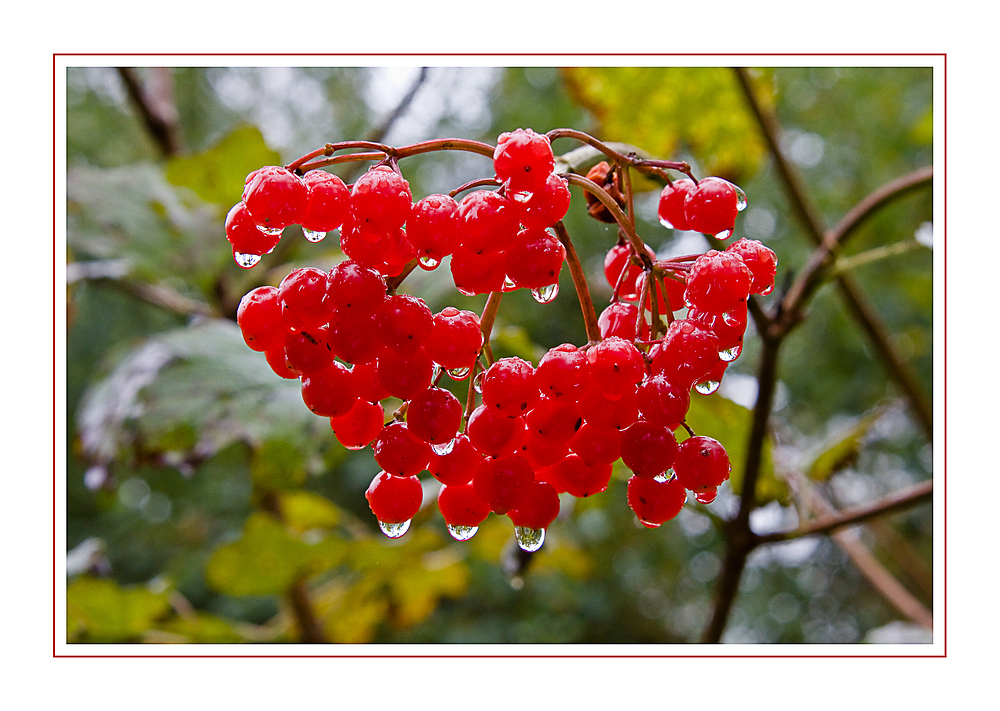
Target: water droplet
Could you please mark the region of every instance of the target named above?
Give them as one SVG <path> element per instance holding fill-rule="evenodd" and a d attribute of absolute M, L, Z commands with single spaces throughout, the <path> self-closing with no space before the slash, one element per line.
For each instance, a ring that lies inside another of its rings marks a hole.
<path fill-rule="evenodd" d="M 545 304 L 551 303 L 558 295 L 559 291 L 559 287 L 558 282 L 550 285 L 534 289 L 531 290 L 532 296 L 538 303 Z"/>
<path fill-rule="evenodd" d="M 695 389 L 698 393 L 705 395 L 709 395 L 715 392 L 720 387 L 720 381 L 709 380 L 696 384 Z"/>
<path fill-rule="evenodd" d="M 773 282 L 772 284 L 762 291 L 760 295 L 765 296 L 769 294 L 773 291 L 774 286 Z"/>
<path fill-rule="evenodd" d="M 746 209 L 747 205 L 747 199 L 745 194 L 743 190 L 737 186 L 733 185 L 735 190 L 737 198 L 737 210 L 742 211 Z"/>
<path fill-rule="evenodd" d="M 431 257 L 427 255 L 424 255 L 419 258 L 419 264 L 423 270 L 432 270 L 439 266 L 440 260 Z"/>
<path fill-rule="evenodd" d="M 639 521 L 644 527 L 652 529 L 658 528 L 663 524 L 656 523 L 652 523 L 639 519 Z"/>
<path fill-rule="evenodd" d="M 717 490 L 715 488 L 695 493 L 695 500 L 700 503 L 705 504 L 711 504 L 717 497 Z"/>
<path fill-rule="evenodd" d="M 457 440 L 457 437 L 447 442 L 438 444 L 432 444 L 431 449 L 439 456 L 444 456 L 450 454 L 453 450 Z"/>
<path fill-rule="evenodd" d="M 476 292 L 473 290 L 466 289 L 460 286 L 456 285 L 456 288 L 462 295 L 471 297 L 476 295 Z"/>
<path fill-rule="evenodd" d="M 533 192 L 521 191 L 519 192 L 508 192 L 507 196 L 514 200 L 515 202 L 524 203 L 529 202 L 533 196 Z"/>
<path fill-rule="evenodd" d="M 455 380 L 463 380 L 468 377 L 472 368 L 466 367 L 464 368 L 459 368 L 449 369 L 448 373 L 451 378 Z"/>
<path fill-rule="evenodd" d="M 660 483 L 665 483 L 672 479 L 674 475 L 674 470 L 671 468 L 666 471 L 654 477 L 654 480 Z"/>
<path fill-rule="evenodd" d="M 432 371 L 432 382 L 437 382 L 438 379 L 443 369 L 441 365 L 434 363 Z"/>
<path fill-rule="evenodd" d="M 239 266 L 245 269 L 253 268 L 261 259 L 261 255 L 236 252 L 234 254 L 234 259 Z"/>
<path fill-rule="evenodd" d="M 660 224 L 667 228 L 668 229 L 675 229 L 673 225 L 667 220 L 661 217 L 659 220 Z"/>
<path fill-rule="evenodd" d="M 276 236 L 281 235 L 283 230 L 281 228 L 265 227 L 257 224 L 257 228 L 263 233 L 269 236 Z"/>
<path fill-rule="evenodd" d="M 462 541 L 466 541 L 472 538 L 478 531 L 478 526 L 454 526 L 448 523 L 447 528 L 451 536 L 457 540 Z"/>
<path fill-rule="evenodd" d="M 715 237 L 720 240 L 724 240 L 730 237 L 733 233 L 733 229 L 726 229 L 716 234 Z"/>
<path fill-rule="evenodd" d="M 482 394 L 483 385 L 486 375 L 486 371 L 480 371 L 474 379 L 473 384 L 474 389 L 476 393 Z"/>
<path fill-rule="evenodd" d="M 742 345 L 737 345 L 730 348 L 719 352 L 720 359 L 726 362 L 731 362 L 736 360 L 739 356 L 742 349 Z"/>
<path fill-rule="evenodd" d="M 379 521 L 379 525 L 382 531 L 387 537 L 395 539 L 404 535 L 408 531 L 411 521 L 407 520 L 402 522 L 390 523 Z"/>
<path fill-rule="evenodd" d="M 515 526 L 515 537 L 520 548 L 527 552 L 534 552 L 540 549 L 544 543 L 545 533 L 545 528 L 534 529 L 525 527 Z"/>
<path fill-rule="evenodd" d="M 513 280 L 509 276 L 505 276 L 505 279 L 503 287 L 503 291 L 511 291 L 517 289 L 517 287 Z"/>
<path fill-rule="evenodd" d="M 303 227 L 302 231 L 305 238 L 310 242 L 315 243 L 321 241 L 327 236 L 327 232 L 321 231 L 317 231 L 309 230 Z"/>

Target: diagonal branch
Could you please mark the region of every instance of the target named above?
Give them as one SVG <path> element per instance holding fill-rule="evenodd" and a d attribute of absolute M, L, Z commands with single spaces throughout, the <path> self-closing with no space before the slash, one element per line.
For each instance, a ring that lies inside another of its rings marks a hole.
<path fill-rule="evenodd" d="M 117 71 L 124 84 L 131 99 L 139 112 L 147 130 L 166 158 L 178 154 L 182 149 L 178 123 L 178 113 L 173 95 L 173 84 L 169 68 L 151 68 L 151 80 L 144 85 L 132 68 L 118 67 Z"/>

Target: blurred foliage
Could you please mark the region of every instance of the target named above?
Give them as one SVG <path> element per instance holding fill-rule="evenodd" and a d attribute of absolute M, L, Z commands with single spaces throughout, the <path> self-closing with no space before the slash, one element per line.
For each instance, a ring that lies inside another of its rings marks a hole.
<path fill-rule="evenodd" d="M 453 542 L 434 506 L 437 482 L 425 481 L 425 505 L 402 540 L 389 541 L 378 529 L 362 494 L 377 470 L 370 451 L 348 452 L 338 445 L 327 422 L 302 406 L 298 382 L 276 378 L 260 354 L 247 349 L 232 318 L 242 294 L 259 284 L 277 284 L 294 265 L 329 268 L 343 257 L 335 238 L 312 245 L 289 227 L 279 248 L 252 271 L 235 266 L 221 228 L 226 211 L 239 199 L 246 173 L 262 164 L 287 162 L 329 141 L 366 138 L 410 87 L 417 69 L 210 67 L 171 70 L 184 153 L 164 159 L 145 132 L 114 68 L 70 68 L 67 78 L 67 314 L 67 551 L 87 561 L 67 571 L 67 640 L 74 642 L 236 643 L 298 641 L 292 589 L 304 585 L 323 634 L 338 643 L 659 643 L 696 641 L 706 623 L 724 552 L 722 521 L 736 511 L 760 349 L 751 324 L 743 354 L 729 369 L 718 394 L 693 396 L 690 426 L 725 443 L 733 462 L 732 480 L 710 506 L 691 504 L 672 522 L 652 531 L 639 525 L 625 503 L 626 470 L 618 464 L 607 493 L 581 500 L 566 499 L 541 551 L 527 558 L 514 543 L 509 519 L 491 516 L 468 543 Z M 382 139 L 397 144 L 451 135 L 494 141 L 506 129 L 574 127 L 739 181 L 751 201 L 736 232 L 766 242 L 779 256 L 778 288 L 761 302 L 768 308 L 807 259 L 812 248 L 790 210 L 776 173 L 729 70 L 718 68 L 443 68 L 431 69 L 414 102 Z M 802 470 L 835 505 L 854 505 L 931 476 L 931 451 L 833 289 L 826 285 L 811 304 L 806 319 L 783 347 L 772 437 L 766 448 L 754 524 L 758 531 L 795 527 L 797 518 L 782 472 Z M 757 86 L 784 126 L 783 148 L 800 171 L 830 226 L 872 188 L 931 161 L 931 71 L 919 68 L 784 68 L 754 71 Z M 831 539 L 808 539 L 761 549 L 750 558 L 725 642 L 891 642 L 897 613 L 865 581 Z M 854 273 L 930 392 L 932 343 L 931 249 L 858 265 Z M 581 312 L 565 269 L 559 298 L 544 307 L 522 292 L 505 294 L 492 336 L 493 355 L 538 359 L 550 346 L 585 340 Z M 883 564 L 930 606 L 931 517 L 925 506 L 869 527 L 867 539 Z M 933 218 L 925 190 L 884 209 L 851 239 L 846 256 L 907 239 Z M 584 264 L 598 312 L 612 294 L 602 275 L 603 256 L 618 237 L 616 230 L 588 219 L 577 188 L 566 224 Z M 493 174 L 480 155 L 419 155 L 401 165 L 417 197 Z M 707 249 L 703 236 L 664 230 L 656 220 L 656 185 L 636 198 L 637 230 L 662 257 Z M 444 273 L 416 270 L 401 287 L 438 310 L 447 304 L 481 311 L 485 298 L 460 296 Z M 464 399 L 468 383 L 445 378 L 442 383 Z M 557 154 L 577 147 L 562 139 Z"/>

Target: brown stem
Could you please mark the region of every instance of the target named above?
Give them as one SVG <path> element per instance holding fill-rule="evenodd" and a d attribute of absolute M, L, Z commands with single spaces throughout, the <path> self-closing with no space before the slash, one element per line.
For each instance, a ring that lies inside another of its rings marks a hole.
<path fill-rule="evenodd" d="M 585 272 L 564 223 L 560 221 L 554 227 L 557 237 L 566 249 L 566 260 L 582 312 L 588 341 L 595 342 L 600 340 L 600 330 L 596 313 L 589 290 Z"/>
<path fill-rule="evenodd" d="M 117 71 L 125 86 L 130 98 L 136 107 L 149 133 L 165 157 L 177 155 L 183 148 L 178 125 L 178 112 L 174 101 L 173 82 L 169 68 L 150 68 L 150 80 L 144 86 L 132 68 L 118 67 Z"/>
<path fill-rule="evenodd" d="M 623 230 L 634 252 L 642 260 L 644 265 L 651 262 L 645 244 L 636 232 L 629 219 L 611 195 L 596 183 L 584 177 L 574 174 L 569 173 L 561 175 L 572 184 L 579 186 L 595 195 L 607 208 Z"/>

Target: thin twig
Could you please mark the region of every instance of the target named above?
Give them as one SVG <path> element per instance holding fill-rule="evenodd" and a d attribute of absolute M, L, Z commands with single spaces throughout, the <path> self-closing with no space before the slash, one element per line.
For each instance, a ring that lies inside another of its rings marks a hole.
<path fill-rule="evenodd" d="M 591 343 L 601 340 L 597 316 L 590 292 L 584 269 L 566 228 L 561 220 L 554 227 L 557 237 L 566 249 L 566 262 L 568 266 L 582 311 L 587 338 Z"/>
<path fill-rule="evenodd" d="M 179 153 L 182 149 L 178 123 L 178 113 L 173 95 L 173 84 L 169 68 L 151 68 L 151 81 L 144 85 L 132 68 L 118 67 L 117 71 L 125 86 L 130 98 L 138 110 L 147 130 L 165 157 L 170 157 Z"/>

